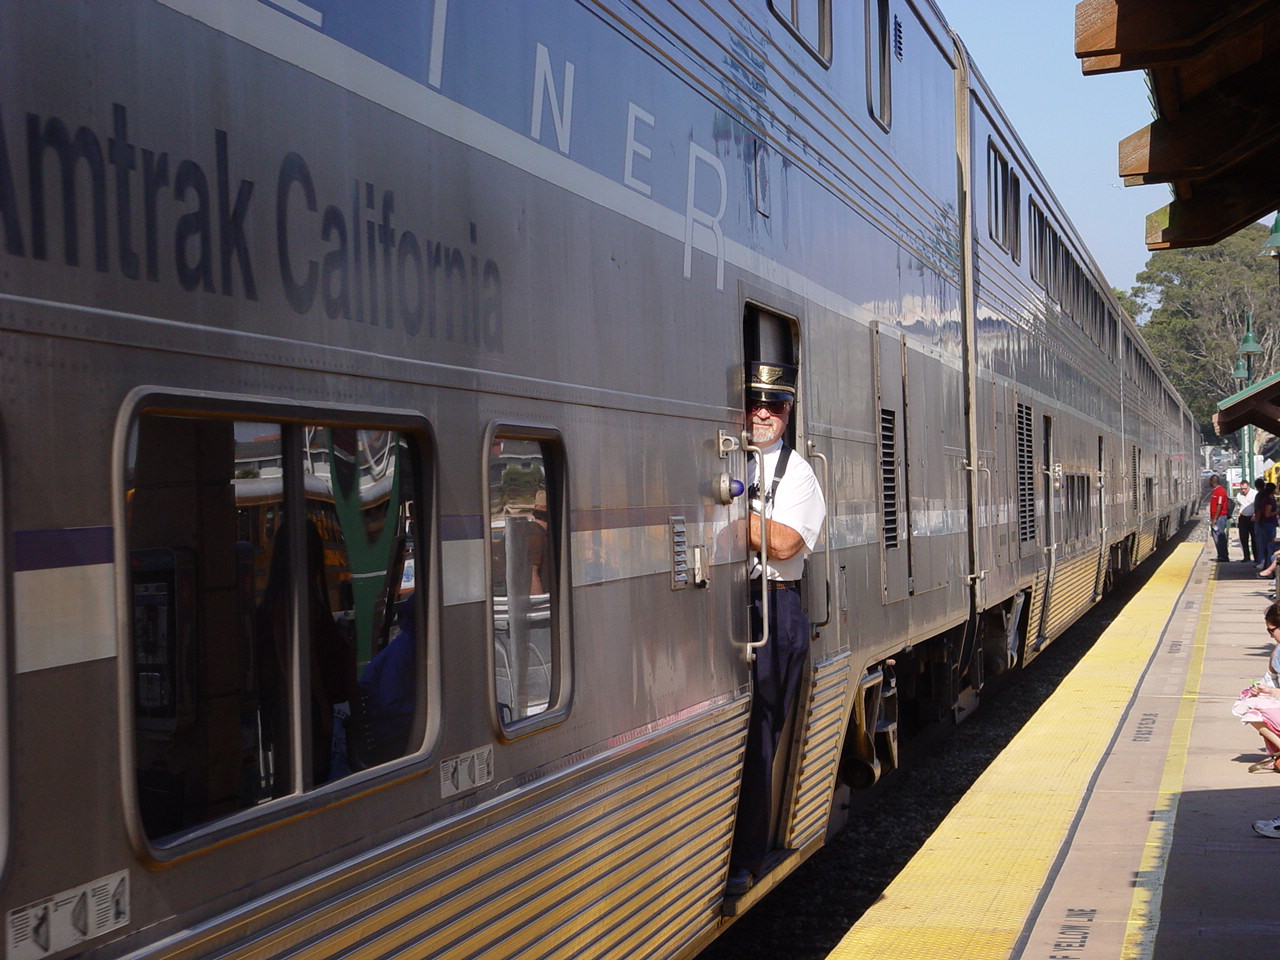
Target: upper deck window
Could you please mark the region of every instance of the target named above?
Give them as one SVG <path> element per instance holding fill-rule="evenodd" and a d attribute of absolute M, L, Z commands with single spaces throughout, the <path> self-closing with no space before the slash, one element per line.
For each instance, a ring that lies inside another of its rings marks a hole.
<path fill-rule="evenodd" d="M 992 239 L 1011 256 L 1014 262 L 1020 262 L 1021 252 L 1021 228 L 1020 180 L 1007 159 L 990 139 L 987 154 L 988 217 L 989 233 Z"/>
<path fill-rule="evenodd" d="M 831 0 L 770 0 L 770 7 L 778 18 L 782 20 L 824 66 L 830 66 L 832 52 L 831 29 Z"/>
<path fill-rule="evenodd" d="M 866 52 L 867 103 L 870 115 L 883 130 L 889 131 L 892 121 L 892 73 L 891 66 L 897 47 L 894 40 L 900 40 L 901 25 L 891 13 L 889 0 L 866 0 Z"/>
<path fill-rule="evenodd" d="M 240 405 L 232 410 L 141 414 L 133 424 L 128 443 L 125 515 L 130 567 L 133 739 L 139 808 L 147 837 L 158 839 L 201 826 L 278 798 L 305 792 L 419 750 L 425 731 L 424 611 L 415 590 L 425 574 L 415 555 L 415 537 L 422 535 L 421 438 L 388 425 L 255 418 L 253 410 Z"/>

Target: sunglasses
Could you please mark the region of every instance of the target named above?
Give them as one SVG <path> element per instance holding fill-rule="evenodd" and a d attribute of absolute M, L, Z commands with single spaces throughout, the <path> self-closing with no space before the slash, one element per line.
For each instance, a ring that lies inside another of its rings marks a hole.
<path fill-rule="evenodd" d="M 772 415 L 781 417 L 789 411 L 791 406 L 790 401 L 784 400 L 752 400 L 749 404 L 748 410 L 752 412 L 763 407 Z"/>

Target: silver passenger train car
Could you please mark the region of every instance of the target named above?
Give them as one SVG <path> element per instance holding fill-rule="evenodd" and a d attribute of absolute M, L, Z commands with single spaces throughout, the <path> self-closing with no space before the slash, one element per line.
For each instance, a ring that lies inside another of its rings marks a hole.
<path fill-rule="evenodd" d="M 94 0 L 10 0 L 0 6 L 0 487 L 3 500 L 2 876 L 7 958 L 690 957 L 839 827 L 844 791 L 874 784 L 912 730 L 971 708 L 989 677 L 1029 660 L 1187 517 L 1197 502 L 1196 430 L 965 53 L 930 0 Z M 811 664 L 777 777 L 777 846 L 790 854 L 743 899 L 723 895 L 749 703 L 747 559 L 733 534 L 745 517 L 742 368 L 752 359 L 794 362 L 801 372 L 792 443 L 814 463 L 828 502 L 828 523 L 804 579 L 814 629 Z"/>

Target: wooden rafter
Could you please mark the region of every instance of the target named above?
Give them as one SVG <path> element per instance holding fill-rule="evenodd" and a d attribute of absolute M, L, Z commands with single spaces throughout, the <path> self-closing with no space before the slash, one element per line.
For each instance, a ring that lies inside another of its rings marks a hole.
<path fill-rule="evenodd" d="M 1169 183 L 1174 201 L 1148 218 L 1146 242 L 1150 250 L 1210 245 L 1280 207 L 1280 53 L 1280 3 L 1275 0 L 1081 0 L 1076 7 L 1076 52 L 1085 73 L 1145 69 L 1156 110 L 1156 120 L 1120 142 L 1118 170 L 1126 185 Z"/>
<path fill-rule="evenodd" d="M 1182 105 L 1180 115 L 1173 119 L 1159 119 L 1121 141 L 1119 151 L 1119 173 L 1127 184 L 1168 183 L 1181 178 L 1210 178 L 1280 140 L 1280 71 L 1266 61 L 1256 63 Z"/>

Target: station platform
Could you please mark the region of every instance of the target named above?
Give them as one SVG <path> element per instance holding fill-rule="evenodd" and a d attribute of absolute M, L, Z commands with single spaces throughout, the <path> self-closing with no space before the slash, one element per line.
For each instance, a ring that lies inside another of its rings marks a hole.
<path fill-rule="evenodd" d="M 1230 713 L 1240 691 L 1265 673 L 1271 646 L 1262 618 L 1272 591 L 1250 563 L 1216 562 L 1201 538 L 1178 545 L 1014 740 L 996 759 L 890 886 L 829 955 L 834 960 L 877 958 L 1077 960 L 1227 960 L 1269 953 L 1278 924 L 1269 897 L 1280 879 L 1280 841 L 1255 834 L 1252 822 L 1280 816 L 1280 773 L 1248 773 L 1249 764 L 1266 756 L 1259 736 Z"/>

